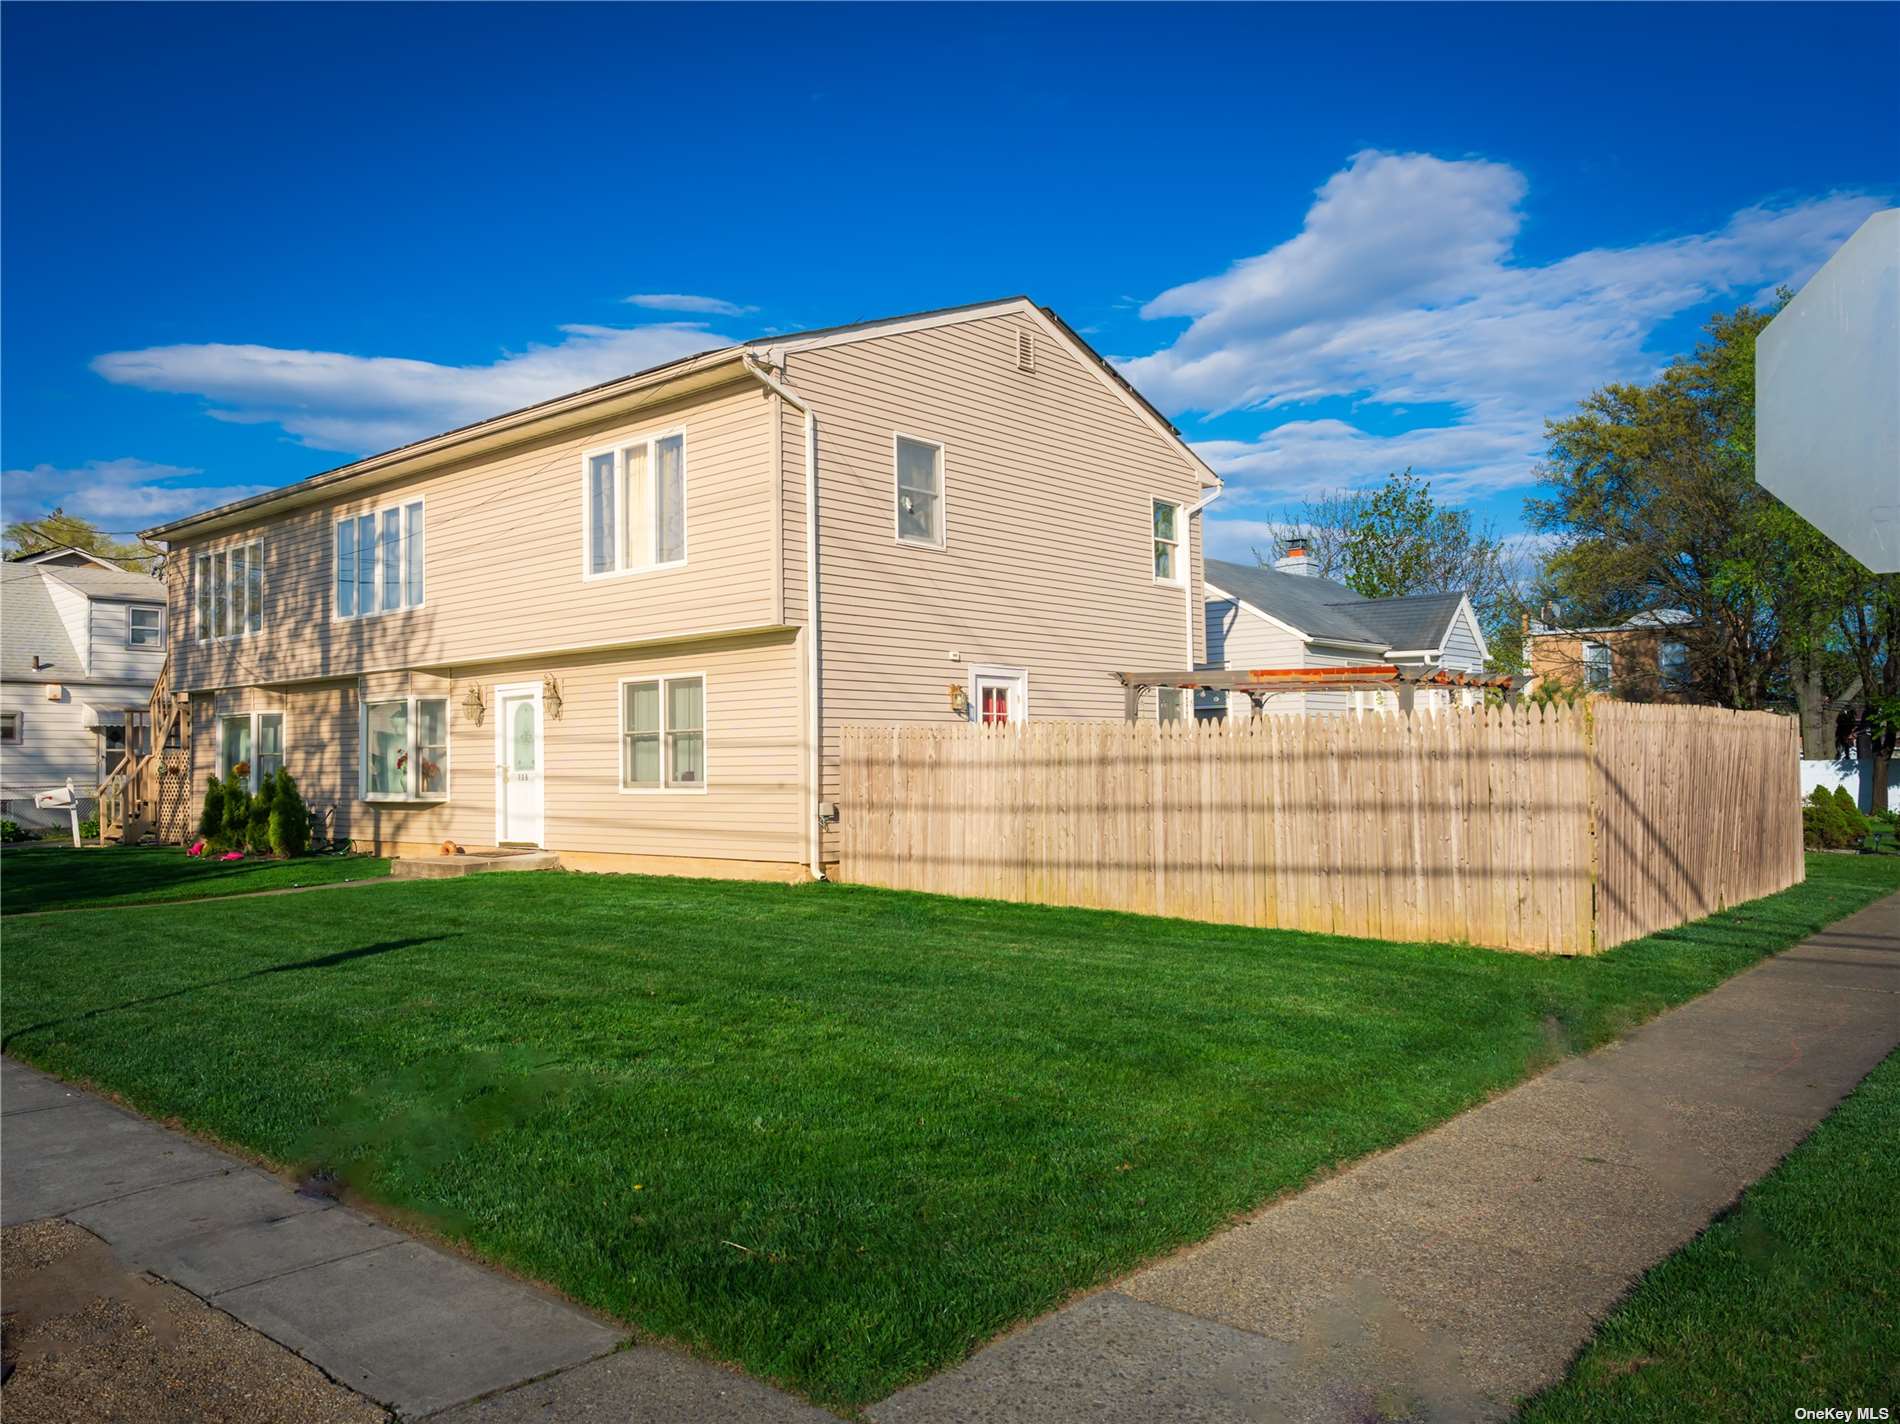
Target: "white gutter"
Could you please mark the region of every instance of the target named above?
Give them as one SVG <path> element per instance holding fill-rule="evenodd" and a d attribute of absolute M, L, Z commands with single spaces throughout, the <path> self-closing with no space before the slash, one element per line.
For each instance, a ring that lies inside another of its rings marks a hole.
<path fill-rule="evenodd" d="M 820 698 L 820 617 L 818 556 L 817 453 L 816 417 L 813 408 L 768 371 L 748 352 L 744 358 L 745 368 L 765 386 L 804 415 L 805 440 L 806 626 L 806 677 L 807 705 L 810 710 L 810 759 L 808 767 L 807 826 L 808 867 L 815 880 L 824 880 L 819 809 L 822 787 L 822 728 Z"/>
<path fill-rule="evenodd" d="M 1187 669 L 1191 672 L 1195 670 L 1194 644 L 1195 620 L 1197 612 L 1195 590 L 1191 566 L 1191 524 L 1189 528 L 1190 540 L 1189 548 L 1190 564 L 1184 580 L 1186 605 L 1185 610 L 1186 658 Z M 1185 508 L 1183 515 L 1184 523 L 1203 511 L 1224 493 L 1224 484 L 1218 484 L 1211 492 L 1194 504 Z M 1187 720 L 1193 720 L 1193 710 L 1191 706 L 1185 710 Z M 1205 535 L 1203 535 L 1203 548 L 1205 551 Z"/>

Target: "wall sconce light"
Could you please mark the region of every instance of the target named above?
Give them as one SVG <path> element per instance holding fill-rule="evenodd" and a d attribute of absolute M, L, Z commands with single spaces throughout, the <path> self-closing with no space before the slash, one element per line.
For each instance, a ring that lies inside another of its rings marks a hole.
<path fill-rule="evenodd" d="M 969 699 L 967 691 L 964 685 L 958 683 L 948 684 L 948 695 L 950 708 L 954 714 L 960 717 L 968 716 L 969 706 Z"/>
<path fill-rule="evenodd" d="M 480 684 L 470 684 L 462 704 L 462 709 L 465 720 L 476 726 L 480 726 L 484 721 L 486 709 Z"/>
<path fill-rule="evenodd" d="M 555 720 L 561 720 L 563 703 L 559 684 L 552 674 L 545 674 L 544 679 L 543 701 L 546 714 Z"/>

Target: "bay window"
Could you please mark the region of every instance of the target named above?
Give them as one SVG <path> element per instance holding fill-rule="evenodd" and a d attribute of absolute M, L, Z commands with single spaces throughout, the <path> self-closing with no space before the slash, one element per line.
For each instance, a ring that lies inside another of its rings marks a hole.
<path fill-rule="evenodd" d="M 284 720 L 282 712 L 257 712 L 225 715 L 219 719 L 218 760 L 220 775 L 227 776 L 235 772 L 253 794 L 284 765 Z"/>
<path fill-rule="evenodd" d="M 413 501 L 338 519 L 335 525 L 335 617 L 354 618 L 418 607 L 424 603 L 424 501 Z"/>
<path fill-rule="evenodd" d="M 439 697 L 400 697 L 366 701 L 362 710 L 361 770 L 361 796 L 370 801 L 414 801 L 445 800 L 449 793 L 448 699 Z"/>
<path fill-rule="evenodd" d="M 686 477 L 683 433 L 673 432 L 618 444 L 613 448 L 588 452 L 584 457 L 584 575 L 591 578 L 677 565 L 686 561 Z"/>
<path fill-rule="evenodd" d="M 621 789 L 631 791 L 704 791 L 707 780 L 704 675 L 627 679 L 621 681 Z"/>
<path fill-rule="evenodd" d="M 196 555 L 194 570 L 196 598 L 196 639 L 200 642 L 239 637 L 262 630 L 264 582 L 261 541 Z"/>

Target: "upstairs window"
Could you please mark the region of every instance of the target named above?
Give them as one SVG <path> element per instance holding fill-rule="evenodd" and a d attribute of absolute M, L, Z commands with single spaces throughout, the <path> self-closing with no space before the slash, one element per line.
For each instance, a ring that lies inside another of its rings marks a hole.
<path fill-rule="evenodd" d="M 697 674 L 689 676 L 628 680 L 621 682 L 622 790 L 705 790 L 706 786 L 705 678 Z"/>
<path fill-rule="evenodd" d="M 243 636 L 261 631 L 263 612 L 263 566 L 261 542 L 252 542 L 195 557 L 196 618 L 196 641 L 203 642 Z"/>
<path fill-rule="evenodd" d="M 134 648 L 159 647 L 163 645 L 163 610 L 158 606 L 143 606 L 135 605 L 128 608 L 127 647 Z"/>
<path fill-rule="evenodd" d="M 335 526 L 335 617 L 342 618 L 361 617 L 421 606 L 424 601 L 424 503 L 417 500 L 339 519 Z"/>
<path fill-rule="evenodd" d="M 1157 582 L 1180 584 L 1183 580 L 1179 541 L 1179 527 L 1181 520 L 1181 505 L 1156 499 L 1153 503 L 1153 543 L 1154 577 Z"/>
<path fill-rule="evenodd" d="M 404 697 L 368 701 L 363 706 L 362 763 L 360 773 L 363 798 L 370 801 L 446 801 L 449 791 L 448 699 L 436 697 Z"/>
<path fill-rule="evenodd" d="M 1671 640 L 1662 642 L 1659 649 L 1659 670 L 1661 683 L 1664 690 L 1674 692 L 1686 690 L 1690 684 L 1689 655 L 1687 645 L 1680 641 Z"/>
<path fill-rule="evenodd" d="M 1583 641 L 1581 651 L 1585 690 L 1608 693 L 1612 687 L 1612 653 L 1609 645 L 1599 642 Z"/>
<path fill-rule="evenodd" d="M 15 711 L 0 713 L 0 744 L 16 745 L 22 743 L 22 713 Z"/>
<path fill-rule="evenodd" d="M 590 452 L 584 458 L 585 535 L 584 574 L 589 578 L 675 566 L 686 561 L 686 477 L 683 433 L 673 432 Z"/>
<path fill-rule="evenodd" d="M 897 434 L 895 438 L 895 507 L 896 535 L 899 541 L 937 547 L 944 546 L 943 491 L 943 446 Z"/>

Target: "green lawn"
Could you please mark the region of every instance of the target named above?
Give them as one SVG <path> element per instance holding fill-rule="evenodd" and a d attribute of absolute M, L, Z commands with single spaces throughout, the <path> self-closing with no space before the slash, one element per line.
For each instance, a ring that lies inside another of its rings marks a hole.
<path fill-rule="evenodd" d="M 234 894 L 379 877 L 388 873 L 388 860 L 359 856 L 317 856 L 288 861 L 251 858 L 233 862 L 191 857 L 175 846 L 73 848 L 69 845 L 40 844 L 10 846 L 0 853 L 0 912 L 12 914 L 89 905 L 125 905 Z"/>
<path fill-rule="evenodd" d="M 1900 1189 L 1895 1186 L 1895 1153 L 1900 1150 L 1900 1058 L 1897 1054 L 1874 1071 L 1778 1169 L 1751 1188 L 1735 1211 L 1649 1273 L 1628 1301 L 1606 1320 L 1565 1381 L 1532 1402 L 1521 1416 L 1524 1424 L 1618 1424 L 1622 1421 L 1793 1420 L 1798 1407 L 1900 1406 Z"/>
<path fill-rule="evenodd" d="M 126 909 L 13 921 L 5 933 L 7 1051 L 290 1165 L 330 1167 L 374 1199 L 427 1216 L 445 1234 L 595 1306 L 840 1406 L 860 1404 L 951 1363 L 1001 1329 L 1191 1239 L 1332 1165 L 1402 1141 L 1563 1054 L 1598 1043 L 1900 885 L 1900 860 L 1816 855 L 1803 887 L 1588 961 L 1373 942 L 851 888 L 550 874 L 497 875 L 164 912 Z"/>

